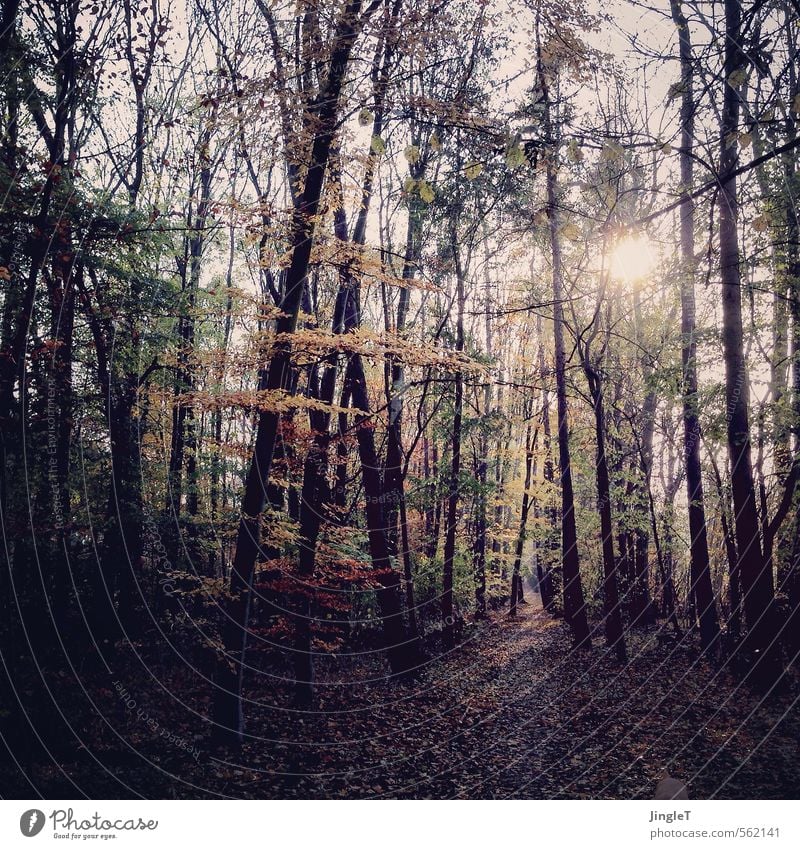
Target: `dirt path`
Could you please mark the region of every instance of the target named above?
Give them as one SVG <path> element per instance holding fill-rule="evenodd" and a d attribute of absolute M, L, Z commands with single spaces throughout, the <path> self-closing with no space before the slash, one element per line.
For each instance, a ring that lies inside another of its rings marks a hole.
<path fill-rule="evenodd" d="M 795 676 L 787 692 L 763 705 L 729 674 L 699 660 L 693 643 L 658 640 L 656 633 L 638 634 L 629 640 L 630 663 L 622 669 L 605 651 L 599 637 L 591 654 L 572 654 L 567 626 L 543 612 L 537 597 L 531 594 L 514 621 L 502 613 L 466 629 L 463 642 L 450 656 L 437 659 L 411 684 L 389 684 L 379 652 L 369 663 L 340 658 L 319 670 L 317 711 L 300 716 L 291 710 L 290 687 L 266 675 L 249 682 L 248 728 L 253 737 L 238 755 L 223 757 L 207 748 L 209 693 L 207 682 L 176 676 L 163 687 L 153 687 L 152 676 L 129 668 L 125 673 L 126 688 L 146 710 L 148 721 L 121 706 L 117 693 L 96 686 L 98 712 L 81 727 L 85 747 L 76 752 L 58 751 L 58 767 L 44 762 L 26 770 L 45 797 L 119 797 L 382 798 L 649 798 L 664 766 L 687 783 L 692 798 L 797 798 L 800 794 L 798 684 Z M 151 731 L 152 721 L 195 746 L 193 755 Z"/>
<path fill-rule="evenodd" d="M 319 706 L 334 713 L 318 716 L 304 728 L 316 743 L 293 748 L 296 777 L 261 775 L 230 790 L 262 795 L 411 797 L 649 798 L 664 766 L 687 782 L 693 797 L 795 797 L 800 786 L 798 762 L 798 713 L 788 709 L 797 693 L 763 705 L 728 674 L 703 663 L 688 644 L 659 643 L 654 632 L 632 638 L 630 664 L 622 670 L 607 654 L 598 638 L 592 655 L 572 655 L 567 626 L 543 613 L 537 597 L 533 596 L 515 621 L 501 615 L 473 629 L 451 659 L 438 661 L 412 686 L 331 687 Z M 250 767 L 261 759 L 257 746 L 252 746 Z M 240 766 L 247 771 L 247 750 Z M 336 712 L 345 703 L 348 713 Z"/>

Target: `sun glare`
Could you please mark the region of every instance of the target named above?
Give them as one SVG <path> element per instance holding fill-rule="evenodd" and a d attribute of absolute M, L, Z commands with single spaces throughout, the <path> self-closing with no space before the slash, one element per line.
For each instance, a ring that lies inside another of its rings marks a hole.
<path fill-rule="evenodd" d="M 639 282 L 646 278 L 655 266 L 655 253 L 649 242 L 643 236 L 628 236 L 619 241 L 612 250 L 611 261 L 611 273 L 613 278 L 631 284 Z"/>

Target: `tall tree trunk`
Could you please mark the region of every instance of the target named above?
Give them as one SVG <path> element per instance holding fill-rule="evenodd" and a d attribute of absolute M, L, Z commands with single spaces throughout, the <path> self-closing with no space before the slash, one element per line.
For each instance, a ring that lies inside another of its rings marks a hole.
<path fill-rule="evenodd" d="M 448 488 L 441 607 L 444 645 L 447 650 L 454 646 L 454 607 L 453 598 L 454 564 L 457 518 L 460 480 L 463 401 L 463 373 L 459 370 L 453 375 L 454 389 L 452 435 L 452 457 Z M 455 349 L 458 354 L 464 350 L 464 329 L 463 324 L 465 300 L 465 281 L 458 254 L 457 238 L 455 230 L 452 235 L 451 245 L 456 267 L 456 330 Z"/>
<path fill-rule="evenodd" d="M 479 455 L 476 475 L 479 489 L 478 496 L 475 539 L 473 557 L 473 567 L 475 591 L 476 617 L 483 618 L 486 614 L 486 560 L 488 509 L 487 474 L 488 470 L 489 436 L 488 426 L 484 425 L 479 434 Z M 484 289 L 484 315 L 485 353 L 487 361 L 491 364 L 494 357 L 491 309 L 491 281 L 489 273 L 489 255 L 487 247 L 485 258 L 486 266 L 486 275 Z M 483 416 L 488 419 L 491 414 L 492 398 L 492 383 L 487 379 L 484 385 L 483 398 Z"/>
<path fill-rule="evenodd" d="M 46 400 L 48 453 L 47 474 L 49 497 L 48 505 L 52 523 L 53 550 L 50 556 L 48 583 L 52 595 L 49 601 L 51 611 L 55 621 L 63 626 L 63 617 L 71 591 L 69 578 L 71 557 L 69 547 L 71 531 L 70 478 L 70 452 L 74 418 L 72 385 L 75 288 L 74 274 L 83 272 L 75 263 L 75 256 L 68 223 L 59 223 L 53 241 L 51 271 L 46 275 L 50 304 L 50 345 L 47 360 L 47 396 Z"/>
<path fill-rule="evenodd" d="M 741 609 L 742 605 L 741 592 L 741 584 L 739 574 L 739 564 L 732 522 L 730 516 L 730 494 L 729 489 L 723 482 L 719 467 L 713 451 L 709 450 L 708 454 L 713 473 L 719 504 L 721 528 L 725 547 L 728 566 L 728 604 L 729 610 L 727 624 L 727 637 L 732 647 L 737 647 L 741 634 Z"/>
<path fill-rule="evenodd" d="M 686 468 L 686 482 L 689 518 L 691 590 L 696 600 L 700 619 L 701 646 L 704 651 L 710 651 L 719 638 L 720 630 L 711 580 L 700 453 L 700 426 L 698 416 L 694 279 L 695 273 L 694 204 L 690 195 L 693 187 L 694 102 L 692 45 L 689 24 L 683 13 L 680 0 L 671 0 L 671 10 L 678 34 L 681 65 L 682 96 L 680 114 L 681 127 L 680 174 L 682 196 L 680 210 L 681 272 L 680 276 L 683 391 L 684 454 Z"/>
<path fill-rule="evenodd" d="M 210 518 L 212 526 L 216 526 L 221 502 L 224 507 L 226 499 L 224 484 L 222 456 L 222 433 L 223 417 L 221 409 L 215 408 L 212 412 L 213 451 L 211 461 L 211 468 L 209 494 Z M 229 232 L 228 265 L 226 272 L 226 295 L 220 363 L 217 369 L 216 379 L 220 392 L 224 391 L 228 353 L 232 333 L 233 323 L 232 309 L 233 305 L 232 293 L 234 260 L 236 251 L 235 225 L 231 224 Z M 224 576 L 224 555 L 221 559 L 219 568 L 217 564 L 218 550 L 214 544 L 209 553 L 209 574 L 212 578 Z M 231 192 L 235 197 L 236 185 L 234 175 Z"/>
<path fill-rule="evenodd" d="M 406 525 L 405 466 L 402 432 L 405 384 L 405 365 L 400 357 L 391 357 L 387 363 L 390 376 L 389 414 L 384 482 L 387 495 L 387 525 L 390 545 L 396 557 L 399 552 L 403 564 L 407 614 L 410 636 L 416 640 L 419 635 L 414 594 L 413 570 L 408 541 L 408 529 Z M 401 278 L 404 284 L 400 287 L 395 326 L 396 333 L 401 337 L 405 332 L 410 299 L 410 284 L 413 279 L 418 259 L 421 236 L 421 202 L 411 197 L 407 225 L 405 254 Z"/>
<path fill-rule="evenodd" d="M 591 642 L 580 573 L 570 453 L 564 333 L 563 300 L 564 299 L 556 190 L 556 178 L 553 165 L 548 161 L 546 178 L 552 269 L 556 392 L 558 427 L 557 433 L 561 482 L 562 510 L 562 557 L 564 616 L 572 631 L 576 648 L 591 647 Z"/>
<path fill-rule="evenodd" d="M 798 214 L 797 199 L 800 189 L 800 173 L 797 166 L 797 151 L 793 150 L 783 154 L 783 168 L 786 197 L 784 205 L 787 242 L 786 257 L 786 273 L 789 295 L 789 307 L 791 322 L 791 398 L 792 420 L 797 428 L 792 445 L 795 462 L 800 461 L 800 218 Z M 794 538 L 788 552 L 786 570 L 784 581 L 789 601 L 789 614 L 785 627 L 789 656 L 795 658 L 800 648 L 800 494 L 796 490 L 795 495 L 793 522 Z M 786 40 L 788 45 L 794 45 L 797 32 L 797 22 L 792 10 L 786 6 Z M 797 114 L 787 109 L 786 126 L 787 141 L 797 140 Z M 796 63 L 790 63 L 788 71 L 789 91 L 798 92 L 798 77 Z"/>
<path fill-rule="evenodd" d="M 443 501 L 440 489 L 441 474 L 440 461 L 438 449 L 435 440 L 431 445 L 433 476 L 432 490 L 435 503 L 433 513 L 432 534 L 428 546 L 427 554 L 430 560 L 435 560 L 438 553 L 443 509 Z"/>
<path fill-rule="evenodd" d="M 613 544 L 613 527 L 611 511 L 611 497 L 610 482 L 606 452 L 606 428 L 602 381 L 602 377 L 592 364 L 588 341 L 584 347 L 583 366 L 592 398 L 595 421 L 596 453 L 596 476 L 598 507 L 600 517 L 604 580 L 603 586 L 605 638 L 608 646 L 613 650 L 620 661 L 625 661 L 627 654 L 623 631 L 618 585 L 617 569 Z"/>
<path fill-rule="evenodd" d="M 640 525 L 634 531 L 633 556 L 633 579 L 631 611 L 632 615 L 632 624 L 648 625 L 652 623 L 651 611 L 649 555 L 650 537 L 646 529 Z M 639 440 L 640 452 L 640 478 L 645 497 L 649 495 L 651 488 L 651 480 L 655 413 L 657 402 L 657 394 L 651 390 L 646 396 L 641 411 L 641 434 Z M 644 372 L 647 380 L 649 369 Z"/>
<path fill-rule="evenodd" d="M 529 419 L 526 430 L 525 451 L 525 479 L 520 518 L 520 523 L 516 543 L 512 575 L 510 610 L 510 615 L 516 615 L 518 601 L 522 600 L 521 585 L 522 581 L 520 571 L 526 536 L 526 529 L 529 510 L 531 501 L 530 496 L 530 490 L 532 483 L 534 455 L 538 433 L 538 426 L 532 436 L 532 423 Z"/>
<path fill-rule="evenodd" d="M 543 607 L 550 613 L 556 613 L 556 588 L 554 584 L 555 575 L 551 559 L 553 550 L 558 545 L 556 537 L 558 529 L 558 519 L 557 510 L 552 494 L 548 493 L 545 510 L 549 526 L 544 544 L 537 544 L 537 553 L 540 547 L 546 552 L 545 561 L 541 568 L 540 589 Z M 552 487 L 554 480 L 554 470 L 552 452 L 552 442 L 550 408 L 550 390 L 547 383 L 542 393 L 542 422 L 544 442 L 544 452 L 543 475 L 545 481 Z M 539 348 L 539 372 L 543 379 L 546 373 L 544 346 L 541 341 L 542 333 L 542 317 L 537 314 L 537 332 L 540 339 Z M 537 559 L 537 573 L 541 560 L 540 555 Z"/>
<path fill-rule="evenodd" d="M 184 547 L 192 562 L 197 557 L 195 521 L 199 507 L 197 466 L 198 440 L 194 406 L 183 397 L 195 389 L 196 379 L 195 312 L 200 281 L 202 254 L 206 240 L 206 224 L 209 212 L 212 181 L 212 164 L 209 149 L 215 117 L 215 108 L 211 108 L 205 119 L 196 150 L 199 161 L 198 188 L 195 193 L 193 185 L 191 193 L 198 201 L 194 212 L 189 206 L 184 252 L 179 262 L 184 300 L 181 307 L 183 313 L 178 322 L 178 365 L 174 389 L 171 444 L 169 468 L 168 510 L 173 516 L 175 539 L 172 546 L 173 556 Z M 184 544 L 180 545 L 179 538 L 184 528 L 182 512 L 184 465 L 186 469 L 186 510 L 190 519 Z"/>
<path fill-rule="evenodd" d="M 403 674 L 413 669 L 417 656 L 417 639 L 407 637 L 404 625 L 401 601 L 399 573 L 392 567 L 387 537 L 383 506 L 385 499 L 371 418 L 366 378 L 361 355 L 357 353 L 351 356 L 345 378 L 349 387 L 355 414 L 356 431 L 366 505 L 366 515 L 371 558 L 380 587 L 376 592 L 380 608 L 385 647 L 393 675 Z"/>
<path fill-rule="evenodd" d="M 725 0 L 725 39 L 722 107 L 720 133 L 720 157 L 719 240 L 723 317 L 722 333 L 726 380 L 727 427 L 735 521 L 735 531 L 746 622 L 749 628 L 744 649 L 752 654 L 754 670 L 760 683 L 771 681 L 780 673 L 780 657 L 776 641 L 776 614 L 774 608 L 774 589 L 771 563 L 765 563 L 759 533 L 759 521 L 755 495 L 749 426 L 749 387 L 743 341 L 740 260 L 737 226 L 738 202 L 736 179 L 733 173 L 738 164 L 738 143 L 740 100 L 735 74 L 747 65 L 741 46 L 741 6 L 739 0 Z"/>

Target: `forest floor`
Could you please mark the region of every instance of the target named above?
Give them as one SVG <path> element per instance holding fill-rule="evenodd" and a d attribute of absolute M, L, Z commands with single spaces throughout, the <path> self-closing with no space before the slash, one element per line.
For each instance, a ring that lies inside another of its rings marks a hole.
<path fill-rule="evenodd" d="M 280 683 L 247 692 L 248 731 L 253 736 L 235 756 L 207 748 L 208 685 L 200 677 L 158 670 L 155 663 L 125 676 L 124 698 L 115 686 L 90 685 L 95 707 L 67 734 L 54 731 L 30 764 L 19 761 L 28 779 L 12 768 L 0 771 L 2 797 L 175 798 L 222 797 L 267 798 L 650 798 L 663 768 L 687 783 L 690 798 L 798 798 L 800 794 L 800 688 L 795 674 L 781 693 L 762 700 L 727 671 L 700 659 L 693 639 L 666 639 L 655 629 L 630 636 L 628 664 L 621 667 L 597 641 L 594 653 L 571 654 L 568 628 L 542 611 L 537 596 L 531 595 L 515 620 L 502 613 L 466 629 L 463 643 L 448 657 L 434 660 L 414 682 L 386 684 L 375 656 L 372 683 L 368 665 L 356 671 L 341 658 L 318 670 L 318 706 L 313 714 L 297 715 Z"/>

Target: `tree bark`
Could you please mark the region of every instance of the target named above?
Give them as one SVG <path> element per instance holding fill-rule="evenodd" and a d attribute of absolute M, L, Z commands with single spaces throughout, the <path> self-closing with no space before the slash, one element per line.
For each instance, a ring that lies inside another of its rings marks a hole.
<path fill-rule="evenodd" d="M 556 179 L 553 166 L 548 164 L 546 179 L 552 265 L 553 305 L 557 415 L 557 433 L 561 482 L 562 510 L 562 559 L 564 616 L 572 631 L 576 648 L 591 648 L 591 642 L 580 573 L 570 453 L 564 334 L 563 299 L 564 298 L 556 196 Z"/>
<path fill-rule="evenodd" d="M 682 201 L 679 208 L 680 222 L 681 268 L 680 280 L 681 306 L 683 420 L 684 428 L 684 452 L 689 519 L 691 590 L 696 599 L 700 621 L 701 646 L 704 651 L 711 651 L 721 635 L 711 579 L 706 525 L 705 504 L 700 456 L 700 429 L 698 409 L 695 327 L 695 305 L 694 282 L 695 269 L 694 206 L 691 196 L 694 175 L 693 170 L 694 119 L 693 60 L 690 29 L 679 0 L 671 0 L 672 15 L 678 34 L 681 68 L 682 92 L 680 114 L 681 129 L 680 170 Z"/>
<path fill-rule="evenodd" d="M 446 649 L 451 649 L 454 644 L 454 613 L 453 592 L 455 547 L 460 478 L 461 456 L 461 440 L 463 405 L 463 373 L 459 370 L 453 375 L 454 385 L 453 416 L 451 445 L 452 449 L 451 467 L 448 488 L 441 607 L 443 626 L 443 641 Z M 456 305 L 457 309 L 455 351 L 461 353 L 464 348 L 464 333 L 463 322 L 465 298 L 465 285 L 464 278 L 458 257 L 458 250 L 455 232 L 453 233 L 452 246 L 456 267 Z"/>
<path fill-rule="evenodd" d="M 618 660 L 623 661 L 627 658 L 627 654 L 623 631 L 618 585 L 617 568 L 613 544 L 613 527 L 611 511 L 611 496 L 609 472 L 606 454 L 606 429 L 602 378 L 596 367 L 591 363 L 589 342 L 584 343 L 583 366 L 592 398 L 595 423 L 596 453 L 596 477 L 598 508 L 600 517 L 604 580 L 603 587 L 605 636 L 607 645 L 614 651 Z"/>
<path fill-rule="evenodd" d="M 520 569 L 526 536 L 526 529 L 531 500 L 529 495 L 532 482 L 534 453 L 538 436 L 538 426 L 532 436 L 532 424 L 529 420 L 526 430 L 525 453 L 525 481 L 521 508 L 519 529 L 516 542 L 514 565 L 513 563 L 510 608 L 510 615 L 516 615 L 518 602 L 522 600 L 521 581 Z"/>
<path fill-rule="evenodd" d="M 759 521 L 755 495 L 749 426 L 749 386 L 743 342 L 740 260 L 737 226 L 738 218 L 738 201 L 736 179 L 733 173 L 737 166 L 740 100 L 734 74 L 747 65 L 740 46 L 741 30 L 741 6 L 739 0 L 725 0 L 725 39 L 722 107 L 720 133 L 720 158 L 719 241 L 723 316 L 722 336 L 726 378 L 727 427 L 735 521 L 735 531 L 746 622 L 749 627 L 744 649 L 752 655 L 755 677 L 761 684 L 773 680 L 780 671 L 780 657 L 776 641 L 776 616 L 774 608 L 774 589 L 771 563 L 765 563 L 759 532 Z"/>

